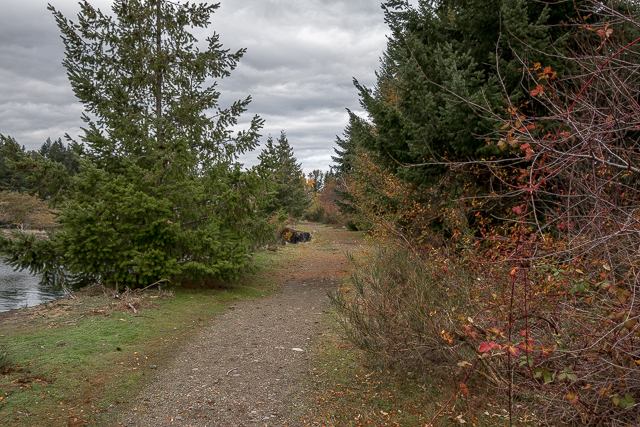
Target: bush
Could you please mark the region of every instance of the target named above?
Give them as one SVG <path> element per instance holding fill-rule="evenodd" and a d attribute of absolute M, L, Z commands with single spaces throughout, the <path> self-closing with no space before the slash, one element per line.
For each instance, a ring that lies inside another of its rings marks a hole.
<path fill-rule="evenodd" d="M 360 229 L 357 223 L 352 220 L 348 220 L 345 226 L 350 231 L 360 231 Z"/>
<path fill-rule="evenodd" d="M 312 194 L 312 202 L 303 216 L 304 219 L 315 222 L 321 222 L 327 224 L 342 224 L 345 222 L 345 218 L 335 201 L 339 198 L 336 188 L 337 184 L 335 181 L 326 182 L 321 192 Z"/>
<path fill-rule="evenodd" d="M 325 216 L 326 209 L 320 201 L 316 194 L 312 194 L 312 202 L 303 215 L 303 219 L 308 221 L 315 222 L 322 222 Z"/>
<path fill-rule="evenodd" d="M 454 342 L 451 336 L 442 332 L 458 328 L 458 314 L 476 311 L 469 301 L 470 278 L 464 264 L 454 265 L 437 251 L 420 257 L 403 248 L 381 248 L 378 253 L 358 261 L 350 257 L 352 267 L 349 286 L 341 288 L 330 297 L 340 316 L 339 320 L 346 337 L 369 355 L 373 361 L 383 365 L 419 372 L 429 368 L 427 361 L 454 366 L 460 359 L 461 354 L 473 355 L 475 350 L 461 342 Z M 442 270 L 436 265 L 447 266 Z"/>

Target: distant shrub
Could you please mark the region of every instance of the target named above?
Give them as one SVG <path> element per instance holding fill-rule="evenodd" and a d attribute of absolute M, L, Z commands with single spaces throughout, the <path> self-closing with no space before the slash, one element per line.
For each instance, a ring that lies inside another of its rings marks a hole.
<path fill-rule="evenodd" d="M 358 225 L 352 220 L 348 220 L 346 224 L 346 228 L 350 231 L 360 231 L 360 229 Z"/>
<path fill-rule="evenodd" d="M 303 215 L 303 219 L 308 221 L 315 222 L 322 222 L 325 216 L 325 212 L 326 212 L 325 208 L 322 203 L 321 203 L 317 194 L 312 194 L 312 202 Z"/>
<path fill-rule="evenodd" d="M 327 224 L 341 224 L 345 223 L 345 218 L 335 202 L 338 197 L 338 195 L 335 188 L 337 183 L 334 182 L 327 182 L 319 193 L 312 193 L 312 201 L 303 216 L 303 219 L 314 222 L 321 222 Z"/>
<path fill-rule="evenodd" d="M 0 193 L 0 222 L 12 228 L 17 228 L 21 230 L 30 229 L 47 229 L 54 228 L 58 226 L 52 213 L 46 202 L 39 199 L 35 196 L 24 194 L 14 191 L 4 191 Z"/>

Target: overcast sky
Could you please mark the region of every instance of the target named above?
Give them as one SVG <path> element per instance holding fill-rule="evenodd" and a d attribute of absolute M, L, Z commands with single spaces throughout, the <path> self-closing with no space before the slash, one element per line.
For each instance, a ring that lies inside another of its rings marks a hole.
<path fill-rule="evenodd" d="M 248 121 L 256 113 L 266 120 L 262 141 L 270 134 L 276 139 L 284 129 L 305 172 L 315 169 L 329 170 L 336 135 L 341 135 L 347 122 L 346 108 L 359 111 L 357 92 L 351 83 L 353 77 L 368 86 L 372 86 L 386 42 L 387 29 L 378 0 L 221 0 L 221 6 L 213 17 L 209 30 L 217 32 L 225 48 L 236 50 L 245 46 L 248 50 L 231 77 L 219 82 L 223 107 L 250 94 L 254 100 L 244 118 Z M 74 97 L 62 66 L 63 46 L 53 17 L 46 8 L 48 1 L 66 16 L 74 20 L 79 8 L 76 0 L 0 0 L 0 133 L 11 136 L 29 149 L 36 149 L 49 137 L 56 139 L 67 133 L 74 136 L 80 133 L 82 106 Z M 113 3 L 109 0 L 90 0 L 90 3 L 106 12 Z M 252 165 L 256 153 L 243 159 L 246 165 Z M 208 34 L 202 33 L 197 36 L 202 40 Z"/>

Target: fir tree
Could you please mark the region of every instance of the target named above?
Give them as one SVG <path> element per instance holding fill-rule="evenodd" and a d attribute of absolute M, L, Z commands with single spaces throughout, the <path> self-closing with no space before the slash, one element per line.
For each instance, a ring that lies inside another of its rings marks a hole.
<path fill-rule="evenodd" d="M 27 175 L 18 169 L 16 165 L 24 160 L 27 155 L 25 148 L 19 145 L 14 138 L 0 134 L 0 191 L 10 191 L 23 192 L 30 189 L 26 179 Z"/>
<path fill-rule="evenodd" d="M 266 186 L 268 196 L 265 201 L 263 208 L 265 214 L 270 215 L 276 212 L 280 212 L 295 218 L 300 217 L 310 202 L 305 186 L 306 181 L 300 165 L 294 155 L 293 149 L 290 145 L 284 131 L 283 131 L 275 144 L 270 136 L 258 158 L 260 162 L 257 168 L 258 174 Z"/>
<path fill-rule="evenodd" d="M 316 169 L 309 173 L 307 181 L 307 185 L 312 193 L 320 193 L 322 190 L 326 181 L 326 174 L 320 170 Z"/>
<path fill-rule="evenodd" d="M 81 144 L 73 143 L 65 145 L 60 137 L 53 142 L 49 137 L 37 152 L 45 158 L 63 165 L 71 177 L 72 176 L 79 172 L 79 162 L 76 156 L 81 154 L 83 150 Z"/>
<path fill-rule="evenodd" d="M 87 150 L 80 162 L 80 172 L 59 188 L 55 202 L 60 210 L 59 219 L 61 230 L 44 242 L 24 238 L 21 246 L 5 240 L 3 251 L 10 256 L 13 265 L 47 273 L 50 278 L 63 271 L 108 284 L 138 286 L 164 278 L 235 277 L 248 262 L 255 230 L 253 198 L 257 189 L 257 181 L 236 162 L 238 155 L 255 147 L 263 121 L 255 116 L 248 130 L 234 134 L 230 129 L 251 100 L 246 98 L 225 109 L 219 108 L 216 86 L 205 86 L 206 79 L 227 77 L 245 51 L 232 53 L 223 49 L 216 34 L 209 36 L 207 49 L 201 52 L 188 28 L 206 28 L 217 5 L 176 3 L 166 0 L 122 0 L 114 3 L 110 17 L 83 0 L 76 24 L 49 6 L 62 33 L 66 54 L 64 63 L 73 91 L 86 108 L 83 142 Z"/>
<path fill-rule="evenodd" d="M 508 114 L 503 94 L 505 90 L 511 100 L 522 100 L 528 92 L 521 85 L 523 62 L 532 64 L 546 56 L 544 52 L 567 50 L 562 35 L 567 31 L 560 24 L 576 13 L 567 4 L 548 5 L 524 0 L 457 0 L 419 1 L 416 9 L 402 0 L 384 2 L 385 18 L 392 31 L 374 89 L 369 89 L 355 82 L 363 106 L 369 115 L 375 131 L 374 137 L 364 139 L 363 147 L 376 162 L 398 174 L 406 181 L 421 185 L 429 185 L 439 180 L 446 168 L 437 165 L 407 168 L 400 165 L 476 159 L 503 155 L 495 146 L 486 144 L 484 138 L 496 131 L 495 124 L 482 109 L 498 114 Z M 559 59 L 557 64 L 546 64 L 560 70 Z"/>
<path fill-rule="evenodd" d="M 348 109 L 349 121 L 345 129 L 342 137 L 336 136 L 336 142 L 337 148 L 333 148 L 336 155 L 331 157 L 335 164 L 331 170 L 335 174 L 335 178 L 342 178 L 343 179 L 353 171 L 357 147 L 370 146 L 369 139 L 373 138 L 371 125 Z"/>

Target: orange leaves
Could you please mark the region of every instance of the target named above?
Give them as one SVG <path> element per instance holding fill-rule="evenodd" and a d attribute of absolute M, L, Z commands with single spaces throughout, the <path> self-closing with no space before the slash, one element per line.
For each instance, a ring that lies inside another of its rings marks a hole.
<path fill-rule="evenodd" d="M 550 357 L 553 353 L 555 350 L 555 346 L 550 346 L 542 346 L 541 349 L 541 353 L 543 356 Z"/>
<path fill-rule="evenodd" d="M 557 72 L 553 71 L 551 67 L 546 67 L 542 72 L 538 73 L 538 80 L 549 79 L 553 80 L 557 78 Z"/>
<path fill-rule="evenodd" d="M 543 94 L 544 90 L 544 87 L 541 85 L 537 85 L 537 87 L 530 92 L 531 95 L 535 97 Z"/>
<path fill-rule="evenodd" d="M 471 325 L 469 324 L 467 324 L 462 325 L 462 326 L 465 331 L 465 334 L 472 339 L 476 339 L 478 337 L 478 333 L 471 329 Z"/>
<path fill-rule="evenodd" d="M 581 27 L 580 28 L 595 32 L 597 35 L 603 39 L 601 45 L 595 50 L 600 50 L 605 43 L 610 37 L 613 33 L 613 29 L 609 27 L 609 21 L 602 28 L 594 27 L 590 25 L 586 25 Z"/>
<path fill-rule="evenodd" d="M 522 145 L 521 144 L 520 148 L 525 151 L 525 158 L 526 160 L 530 160 L 533 156 L 534 152 L 531 148 L 529 143 L 526 143 Z"/>
<path fill-rule="evenodd" d="M 494 350 L 500 350 L 501 348 L 502 347 L 498 344 L 494 342 L 481 342 L 479 346 L 478 351 L 480 353 L 486 353 L 490 352 Z"/>
<path fill-rule="evenodd" d="M 579 402 L 579 398 L 576 392 L 570 392 L 565 396 L 565 400 L 567 400 L 571 405 L 575 405 Z"/>
<path fill-rule="evenodd" d="M 460 388 L 463 395 L 464 396 L 468 396 L 470 392 L 466 384 L 464 383 L 460 383 Z"/>
<path fill-rule="evenodd" d="M 609 28 L 609 22 L 608 22 L 604 25 L 606 26 L 602 29 L 599 29 L 596 31 L 599 36 L 605 38 L 605 39 L 610 37 L 613 32 L 613 29 Z"/>
<path fill-rule="evenodd" d="M 505 346 L 505 350 L 507 350 L 507 352 L 516 357 L 518 356 L 519 352 L 519 348 L 510 345 L 506 345 L 508 346 Z"/>

